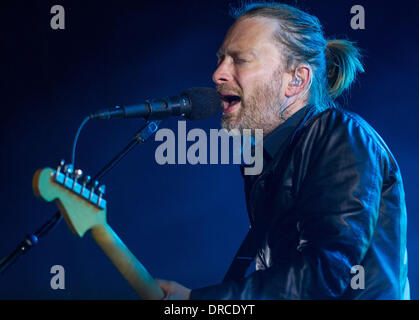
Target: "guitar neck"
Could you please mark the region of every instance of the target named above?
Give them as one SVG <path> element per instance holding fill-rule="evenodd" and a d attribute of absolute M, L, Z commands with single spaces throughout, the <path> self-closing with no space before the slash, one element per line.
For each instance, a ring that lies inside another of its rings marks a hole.
<path fill-rule="evenodd" d="M 131 286 L 142 299 L 147 299 L 158 300 L 163 299 L 164 294 L 153 278 L 141 263 L 136 258 L 112 229 L 109 225 L 105 224 L 95 225 L 91 230 L 91 234 L 93 238 Z"/>

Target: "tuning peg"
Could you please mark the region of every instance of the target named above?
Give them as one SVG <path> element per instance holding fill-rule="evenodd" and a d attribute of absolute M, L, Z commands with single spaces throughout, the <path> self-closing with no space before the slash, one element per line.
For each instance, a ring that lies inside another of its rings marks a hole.
<path fill-rule="evenodd" d="M 105 185 L 101 185 L 98 189 L 99 193 L 99 195 L 97 203 L 98 207 L 100 204 L 100 202 L 102 199 L 104 193 L 105 195 L 106 187 Z"/>
<path fill-rule="evenodd" d="M 72 164 L 66 164 L 64 167 L 64 172 L 70 174 L 74 173 L 73 172 L 74 167 L 73 166 Z"/>
<path fill-rule="evenodd" d="M 101 185 L 98 189 L 100 194 L 103 194 L 101 195 L 105 194 L 106 188 L 106 186 L 105 185 Z"/>
<path fill-rule="evenodd" d="M 85 177 L 84 175 L 82 187 L 80 194 L 81 193 L 82 196 L 84 191 L 85 190 L 87 185 L 90 183 L 91 179 L 92 178 L 88 175 L 86 175 Z"/>
<path fill-rule="evenodd" d="M 60 172 L 63 168 L 65 164 L 65 161 L 66 160 L 62 159 L 57 167 L 57 169 L 55 174 L 55 178 L 57 178 Z"/>
<path fill-rule="evenodd" d="M 72 164 L 68 164 L 64 166 L 64 167 L 65 178 L 63 184 L 65 185 L 69 176 L 71 177 L 73 173 L 73 166 Z"/>
<path fill-rule="evenodd" d="M 97 187 L 99 184 L 100 183 L 96 180 L 95 180 L 92 187 L 91 188 L 89 198 L 89 200 L 91 200 L 94 193 L 94 191 Z"/>
<path fill-rule="evenodd" d="M 81 176 L 82 178 L 83 172 L 81 169 L 78 169 L 74 171 L 74 177 L 72 189 L 74 190 L 75 187 L 77 183 L 77 181 Z"/>

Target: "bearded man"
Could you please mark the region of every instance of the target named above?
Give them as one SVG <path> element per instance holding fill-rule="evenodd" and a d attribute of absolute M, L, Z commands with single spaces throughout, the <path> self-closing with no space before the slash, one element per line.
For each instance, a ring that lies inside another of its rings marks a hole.
<path fill-rule="evenodd" d="M 268 3 L 248 5 L 236 12 L 236 22 L 229 30 L 218 53 L 218 68 L 212 76 L 223 103 L 222 126 L 227 129 L 263 129 L 264 168 L 259 176 L 243 176 L 249 217 L 251 227 L 222 283 L 208 287 L 191 290 L 175 282 L 157 280 L 168 299 L 410 299 L 407 276 L 406 225 L 406 209 L 402 179 L 397 162 L 384 142 L 372 127 L 359 116 L 337 107 L 333 100 L 351 86 L 358 72 L 363 72 L 359 51 L 353 43 L 345 40 L 326 40 L 320 23 L 316 17 L 288 5 Z M 254 258 L 257 270 L 247 275 L 246 270 Z M 352 280 L 357 271 L 362 277 L 355 284 Z"/>

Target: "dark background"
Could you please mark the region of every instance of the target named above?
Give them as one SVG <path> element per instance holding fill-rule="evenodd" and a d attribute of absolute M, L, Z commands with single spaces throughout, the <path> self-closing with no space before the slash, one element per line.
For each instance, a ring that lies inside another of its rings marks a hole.
<path fill-rule="evenodd" d="M 0 258 L 9 254 L 24 237 L 41 226 L 57 210 L 53 204 L 43 202 L 34 197 L 31 186 L 32 177 L 36 169 L 48 166 L 55 167 L 61 158 L 70 159 L 71 145 L 76 129 L 84 117 L 95 110 L 114 105 L 140 102 L 148 98 L 175 95 L 187 88 L 212 85 L 211 76 L 216 66 L 215 54 L 233 20 L 228 16 L 229 1 L 58 1 L 2 1 L 0 23 L 1 63 L 1 164 Z M 154 151 L 160 143 L 153 140 L 135 150 L 116 168 L 101 181 L 107 185 L 108 222 L 155 277 L 177 281 L 192 288 L 215 284 L 221 280 L 248 227 L 241 176 L 237 165 L 185 165 L 159 166 L 154 159 Z M 408 212 L 408 236 L 409 270 L 412 298 L 418 298 L 419 273 L 418 222 L 418 182 L 419 139 L 417 122 L 418 106 L 418 6 L 416 1 L 399 1 L 386 6 L 383 1 L 287 1 L 319 17 L 329 38 L 348 38 L 358 42 L 365 55 L 366 73 L 360 76 L 350 95 L 340 101 L 343 106 L 360 114 L 376 129 L 388 144 L 400 165 L 404 179 Z M 89 236 L 78 240 L 63 222 L 0 278 L 0 299 L 135 299 L 136 295 Z M 126 144 L 141 124 L 141 120 L 90 121 L 81 133 L 75 163 L 86 172 L 93 174 Z M 361 3 L 366 10 L 366 30 L 352 30 L 350 26 L 350 8 Z M 50 8 L 56 4 L 64 5 L 66 30 L 51 30 L 50 25 Z M 57 264 L 65 268 L 66 290 L 52 290 L 50 286 L 50 267 Z M 188 122 L 187 127 L 219 128 L 219 116 L 208 120 Z M 163 127 L 176 129 L 178 117 L 163 121 Z"/>

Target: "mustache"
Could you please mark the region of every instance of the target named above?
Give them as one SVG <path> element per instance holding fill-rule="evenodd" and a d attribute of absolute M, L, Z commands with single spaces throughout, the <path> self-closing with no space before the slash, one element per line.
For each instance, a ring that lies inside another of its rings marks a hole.
<path fill-rule="evenodd" d="M 226 91 L 231 92 L 238 96 L 243 97 L 243 93 L 238 89 L 232 87 L 228 85 L 224 85 L 223 84 L 219 85 L 216 85 L 216 89 L 218 92 L 222 91 Z"/>

